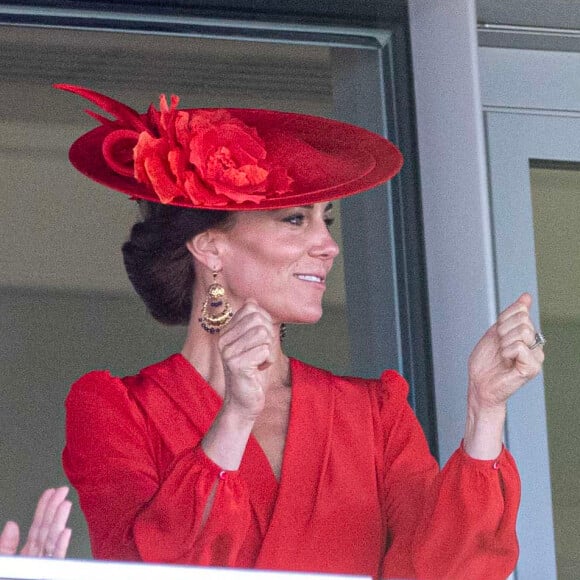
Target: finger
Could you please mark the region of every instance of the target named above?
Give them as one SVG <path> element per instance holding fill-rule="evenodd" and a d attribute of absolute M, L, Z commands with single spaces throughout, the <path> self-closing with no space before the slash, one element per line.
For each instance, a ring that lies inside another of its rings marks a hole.
<path fill-rule="evenodd" d="M 258 330 L 263 334 L 268 341 L 272 341 L 274 337 L 274 328 L 271 322 L 263 318 L 257 312 L 246 316 L 235 324 L 219 337 L 218 342 L 218 348 L 221 349 L 242 339 L 246 339 Z"/>
<path fill-rule="evenodd" d="M 41 555 L 51 555 L 54 547 L 54 541 L 47 545 L 49 534 L 57 522 L 57 515 L 62 508 L 63 503 L 68 493 L 68 487 L 61 487 L 56 489 L 55 489 L 48 502 L 46 505 L 40 530 L 39 539 L 41 543 L 42 552 Z M 62 523 L 61 530 L 65 524 L 68 517 L 68 513 L 70 513 L 70 506 L 66 512 L 65 522 Z"/>
<path fill-rule="evenodd" d="M 531 323 L 528 319 L 524 318 L 522 322 L 513 324 L 509 323 L 498 328 L 498 333 L 499 341 L 498 345 L 500 349 L 505 348 L 514 343 L 519 342 L 523 344 L 529 351 L 529 346 L 535 341 L 535 330 Z"/>
<path fill-rule="evenodd" d="M 0 535 L 0 555 L 15 555 L 17 551 L 19 542 L 19 528 L 17 523 L 9 520 L 5 525 Z"/>
<path fill-rule="evenodd" d="M 72 534 L 72 530 L 69 528 L 65 528 L 58 537 L 54 549 L 53 558 L 65 558 L 68 548 Z"/>
<path fill-rule="evenodd" d="M 252 311 L 259 312 L 263 313 L 270 321 L 271 319 L 270 315 L 268 311 L 261 307 L 256 300 L 252 298 L 247 298 L 244 302 L 241 308 L 236 312 L 243 312 L 247 311 L 248 312 Z"/>
<path fill-rule="evenodd" d="M 69 488 L 66 486 L 61 486 L 63 487 L 56 488 L 54 493 L 47 507 L 47 511 L 53 510 L 53 512 L 63 503 L 67 496 L 69 492 Z"/>
<path fill-rule="evenodd" d="M 250 314 L 255 313 L 260 315 L 268 322 L 272 324 L 272 319 L 268 311 L 260 307 L 257 302 L 252 299 L 248 299 L 243 305 L 236 313 L 235 318 L 237 314 L 237 319 L 242 319 L 246 316 Z"/>
<path fill-rule="evenodd" d="M 272 346 L 273 340 L 272 330 L 263 324 L 248 327 L 234 340 L 230 340 L 224 339 L 219 346 L 224 360 L 228 360 L 257 346 L 262 345 Z"/>
<path fill-rule="evenodd" d="M 513 343 L 519 341 L 525 343 L 523 344 L 529 347 L 535 341 L 535 330 L 529 320 L 523 320 L 525 321 L 511 328 L 503 327 L 498 329 L 498 333 L 500 337 L 500 347 L 504 348 Z"/>
<path fill-rule="evenodd" d="M 244 375 L 252 374 L 256 370 L 262 370 L 271 364 L 274 360 L 271 347 L 267 344 L 259 344 L 233 356 L 227 360 L 230 373 L 235 369 Z"/>
<path fill-rule="evenodd" d="M 21 552 L 22 555 L 33 556 L 37 556 L 41 555 L 43 538 L 43 523 L 49 503 L 55 493 L 55 489 L 47 489 L 42 494 L 38 502 L 30 529 L 28 534 L 26 543 Z"/>
<path fill-rule="evenodd" d="M 54 557 L 58 540 L 65 527 L 72 507 L 72 502 L 65 500 L 63 500 L 58 507 L 50 524 L 44 545 L 43 551 L 45 555 Z"/>
<path fill-rule="evenodd" d="M 505 323 L 511 318 L 522 314 L 529 315 L 529 311 L 531 302 L 524 297 L 530 295 L 526 294 L 522 294 L 518 299 L 499 314 L 498 319 L 498 324 L 500 325 Z"/>
<path fill-rule="evenodd" d="M 533 302 L 533 300 L 532 296 L 528 292 L 524 292 L 516 301 L 516 303 L 519 303 L 524 305 L 528 310 L 530 309 Z"/>
<path fill-rule="evenodd" d="M 516 341 L 501 349 L 501 356 L 506 360 L 513 361 L 514 369 L 520 377 L 524 377 L 528 379 L 532 378 L 540 372 L 544 359 L 544 354 L 541 349 L 531 350 L 521 341 Z"/>
<path fill-rule="evenodd" d="M 261 312 L 251 311 L 240 315 L 235 321 L 232 318 L 232 323 L 224 333 L 218 338 L 218 347 L 222 352 L 227 347 L 243 339 L 247 340 L 251 337 L 260 337 L 269 342 L 273 341 L 274 335 L 273 325 L 270 318 L 264 316 Z M 258 335 L 254 332 L 259 329 Z"/>

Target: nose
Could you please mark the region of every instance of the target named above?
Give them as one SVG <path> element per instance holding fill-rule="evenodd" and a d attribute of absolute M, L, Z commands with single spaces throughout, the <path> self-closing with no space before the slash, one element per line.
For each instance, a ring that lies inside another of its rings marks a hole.
<path fill-rule="evenodd" d="M 314 257 L 329 259 L 333 259 L 339 254 L 340 250 L 338 245 L 330 232 L 326 223 L 321 220 L 321 223 L 316 226 L 316 231 L 315 238 L 310 249 L 309 254 Z"/>

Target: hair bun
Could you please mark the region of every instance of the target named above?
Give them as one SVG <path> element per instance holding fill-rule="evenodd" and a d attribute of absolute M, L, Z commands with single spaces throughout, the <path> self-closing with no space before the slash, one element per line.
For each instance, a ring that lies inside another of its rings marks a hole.
<path fill-rule="evenodd" d="M 212 227 L 223 226 L 229 218 L 230 212 L 187 209 L 147 202 L 140 202 L 140 208 L 144 219 L 133 226 L 129 239 L 122 247 L 124 262 L 129 279 L 150 313 L 159 322 L 169 325 L 187 325 L 191 316 L 193 285 L 195 277 L 194 262 L 186 246 L 186 241 Z"/>

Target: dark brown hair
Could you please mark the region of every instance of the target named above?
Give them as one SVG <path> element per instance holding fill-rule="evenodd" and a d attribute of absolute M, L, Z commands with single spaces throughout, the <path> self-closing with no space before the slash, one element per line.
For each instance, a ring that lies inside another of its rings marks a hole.
<path fill-rule="evenodd" d="M 195 275 L 193 259 L 186 246 L 186 242 L 198 234 L 212 228 L 227 228 L 233 221 L 233 213 L 228 211 L 206 210 L 184 208 L 143 201 L 139 202 L 143 219 L 133 226 L 129 239 L 122 247 L 124 262 L 129 279 L 151 314 L 159 322 L 170 325 L 188 325 L 191 313 L 193 286 Z"/>

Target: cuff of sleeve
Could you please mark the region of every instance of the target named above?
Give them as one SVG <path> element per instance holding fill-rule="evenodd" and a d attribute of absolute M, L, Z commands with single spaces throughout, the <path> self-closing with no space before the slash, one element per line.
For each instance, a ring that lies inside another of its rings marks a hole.
<path fill-rule="evenodd" d="M 460 446 L 455 453 L 460 455 L 463 462 L 482 469 L 491 469 L 498 470 L 506 459 L 506 455 L 507 451 L 504 445 L 502 443 L 502 448 L 498 456 L 494 459 L 478 459 L 473 457 L 467 453 L 464 447 L 464 440 L 462 439 Z"/>
<path fill-rule="evenodd" d="M 224 469 L 207 456 L 200 443 L 193 450 L 193 456 L 200 466 L 204 468 L 217 477 L 221 479 L 225 479 L 229 476 L 237 474 L 239 470 L 226 470 Z"/>

